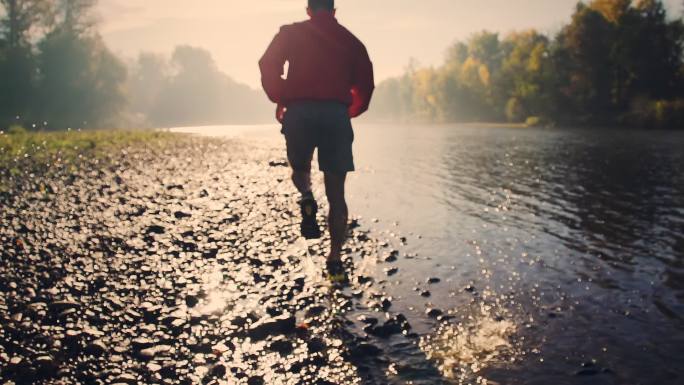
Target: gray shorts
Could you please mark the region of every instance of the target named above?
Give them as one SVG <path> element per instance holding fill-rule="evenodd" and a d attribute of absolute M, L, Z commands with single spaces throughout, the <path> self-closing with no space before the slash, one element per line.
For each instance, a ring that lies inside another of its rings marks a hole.
<path fill-rule="evenodd" d="M 314 150 L 318 148 L 319 169 L 324 172 L 343 173 L 354 171 L 354 165 L 352 147 L 354 135 L 347 105 L 338 102 L 322 101 L 302 101 L 291 103 L 288 107 L 284 117 L 282 132 L 286 139 L 288 160 L 293 170 L 310 171 Z"/>

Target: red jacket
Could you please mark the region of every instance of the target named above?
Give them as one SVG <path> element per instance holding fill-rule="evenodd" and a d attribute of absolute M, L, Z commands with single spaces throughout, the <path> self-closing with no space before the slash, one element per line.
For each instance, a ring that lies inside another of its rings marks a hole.
<path fill-rule="evenodd" d="M 261 71 L 263 88 L 271 100 L 279 105 L 279 111 L 290 102 L 301 100 L 334 100 L 349 105 L 349 115 L 356 118 L 368 109 L 374 88 L 373 67 L 365 47 L 352 33 L 339 24 L 332 13 L 319 11 L 310 20 L 281 27 L 280 31 L 276 36 L 259 63 Z M 282 78 L 285 62 L 289 63 L 287 79 Z"/>

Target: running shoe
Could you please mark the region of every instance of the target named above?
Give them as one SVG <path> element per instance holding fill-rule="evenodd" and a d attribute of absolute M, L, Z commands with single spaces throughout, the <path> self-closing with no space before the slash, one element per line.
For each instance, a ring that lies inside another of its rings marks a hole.
<path fill-rule="evenodd" d="M 306 239 L 317 239 L 321 238 L 321 232 L 316 217 L 318 209 L 316 200 L 312 197 L 306 197 L 301 200 L 300 204 L 302 216 L 302 221 L 300 227 L 302 236 Z"/>
<path fill-rule="evenodd" d="M 342 261 L 338 260 L 326 261 L 326 268 L 327 276 L 328 280 L 335 284 L 344 284 L 348 283 L 348 279 L 346 270 Z"/>

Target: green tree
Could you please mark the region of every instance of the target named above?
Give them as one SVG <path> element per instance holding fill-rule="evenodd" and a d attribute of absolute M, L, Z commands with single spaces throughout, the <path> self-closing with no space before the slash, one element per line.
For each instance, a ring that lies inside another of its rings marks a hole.
<path fill-rule="evenodd" d="M 171 56 L 171 66 L 175 74 L 164 87 L 156 104 L 151 112 L 151 119 L 157 124 L 165 126 L 177 124 L 209 123 L 209 119 L 214 116 L 219 108 L 220 85 L 217 80 L 218 70 L 209 52 L 203 49 L 187 46 L 178 46 Z"/>
<path fill-rule="evenodd" d="M 551 114 L 552 82 L 554 71 L 550 55 L 549 39 L 533 30 L 510 34 L 504 41 L 506 56 L 502 63 L 498 79 L 497 92 L 506 97 L 505 106 L 506 118 L 512 122 L 521 122 L 532 116 L 540 116 L 547 117 Z"/>
<path fill-rule="evenodd" d="M 572 19 L 571 24 L 564 28 L 559 37 L 560 52 L 556 52 L 562 57 L 558 62 L 564 62 L 566 76 L 563 91 L 571 103 L 565 107 L 569 115 L 581 122 L 586 123 L 597 120 L 605 113 L 612 110 L 610 101 L 612 64 L 610 60 L 611 44 L 614 38 L 613 25 L 598 11 L 580 3 Z"/>
<path fill-rule="evenodd" d="M 41 119 L 47 121 L 52 129 L 105 127 L 115 125 L 125 106 L 126 100 L 124 89 L 127 74 L 125 66 L 108 50 L 98 33 L 93 28 L 89 16 L 91 9 L 95 2 L 90 0 L 60 0 L 58 4 L 58 17 L 54 28 L 39 44 L 38 64 L 40 73 L 39 86 Z"/>
<path fill-rule="evenodd" d="M 4 12 L 4 16 L 0 17 L 0 125 L 7 125 L 14 122 L 19 123 L 28 120 L 32 109 L 31 105 L 35 95 L 36 70 L 34 56 L 30 40 L 30 34 L 38 28 L 47 24 L 51 18 L 52 14 L 51 2 L 45 0 L 0 0 L 0 7 Z"/>
<path fill-rule="evenodd" d="M 155 106 L 164 88 L 170 79 L 169 66 L 165 57 L 161 55 L 150 53 L 141 53 L 130 70 L 127 88 L 129 92 L 130 104 L 133 113 L 142 117 L 137 120 L 149 120 L 149 114 Z"/>
<path fill-rule="evenodd" d="M 669 21 L 666 10 L 661 1 L 653 0 L 638 0 L 632 12 L 630 23 L 623 26 L 623 34 L 628 42 L 624 59 L 629 63 L 628 70 L 632 80 L 629 85 L 629 95 L 646 96 L 650 98 L 671 98 L 682 95 L 676 95 L 681 92 L 681 72 L 684 48 L 684 27 L 681 19 Z"/>
<path fill-rule="evenodd" d="M 560 54 L 567 65 L 563 90 L 572 107 L 571 114 L 582 117 L 584 122 L 602 123 L 619 121 L 636 99 L 649 98 L 671 98 L 681 93 L 679 69 L 682 61 L 682 35 L 681 20 L 669 22 L 662 2 L 655 0 L 640 0 L 635 4 L 628 0 L 596 0 L 586 5 L 579 5 L 570 25 L 565 28 L 559 37 Z"/>
<path fill-rule="evenodd" d="M 147 115 L 151 123 L 156 126 L 199 125 L 203 124 L 242 123 L 252 122 L 263 117 L 266 122 L 272 119 L 272 109 L 265 98 L 259 93 L 242 84 L 237 83 L 218 69 L 210 53 L 204 49 L 187 46 L 180 46 L 175 49 L 168 66 L 171 73 L 165 80 L 160 92 Z"/>
<path fill-rule="evenodd" d="M 57 0 L 57 14 L 62 28 L 75 33 L 76 34 L 82 34 L 87 33 L 92 29 L 95 24 L 95 22 L 92 11 L 98 0 Z"/>
<path fill-rule="evenodd" d="M 0 5 L 4 12 L 4 17 L 0 21 L 0 26 L 7 48 L 13 48 L 29 46 L 29 33 L 36 28 L 50 22 L 53 16 L 53 3 L 49 0 L 0 0 Z"/>

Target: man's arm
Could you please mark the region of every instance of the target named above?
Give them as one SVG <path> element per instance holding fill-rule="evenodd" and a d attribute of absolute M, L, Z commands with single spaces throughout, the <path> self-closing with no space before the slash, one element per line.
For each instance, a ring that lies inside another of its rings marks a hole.
<path fill-rule="evenodd" d="M 366 49 L 362 44 L 355 64 L 354 73 L 354 80 L 351 91 L 353 99 L 352 105 L 349 108 L 349 113 L 350 117 L 354 118 L 359 116 L 368 110 L 372 96 L 375 87 L 374 80 L 373 66 Z"/>
<path fill-rule="evenodd" d="M 280 104 L 284 87 L 285 81 L 282 77 L 284 70 L 284 65 L 287 59 L 286 48 L 286 43 L 284 35 L 284 26 L 273 40 L 262 57 L 259 62 L 261 73 L 262 85 L 269 99 L 275 103 Z"/>

